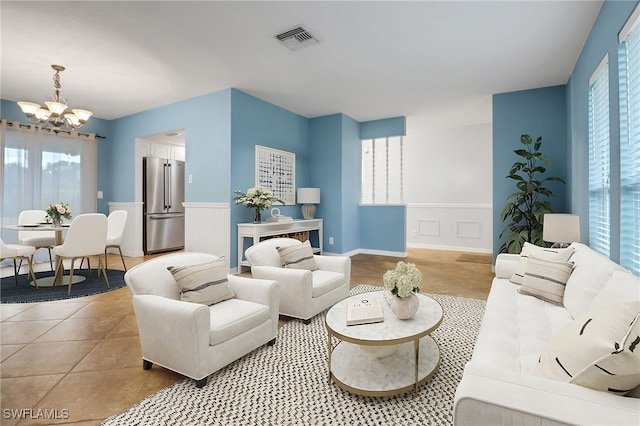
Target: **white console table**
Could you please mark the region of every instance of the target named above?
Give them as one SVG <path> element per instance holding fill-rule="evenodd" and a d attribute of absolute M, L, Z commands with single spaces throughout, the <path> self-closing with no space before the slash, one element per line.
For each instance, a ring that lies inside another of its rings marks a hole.
<path fill-rule="evenodd" d="M 256 223 L 238 223 L 238 273 L 242 272 L 242 266 L 250 266 L 248 261 L 244 257 L 244 242 L 245 238 L 251 239 L 251 243 L 247 248 L 252 245 L 256 244 L 264 237 L 273 237 L 295 233 L 315 231 L 318 233 L 318 245 L 313 247 L 314 254 L 322 254 L 323 246 L 323 219 L 296 219 L 291 222 L 275 223 L 266 222 Z"/>

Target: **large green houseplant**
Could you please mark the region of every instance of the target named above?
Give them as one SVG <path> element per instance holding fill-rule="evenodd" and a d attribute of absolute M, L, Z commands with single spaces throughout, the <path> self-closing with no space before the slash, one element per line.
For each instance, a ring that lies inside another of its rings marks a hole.
<path fill-rule="evenodd" d="M 522 134 L 520 141 L 525 147 L 514 151 L 521 158 L 513 164 L 506 178 L 515 180 L 518 191 L 508 196 L 506 201 L 507 203 L 500 216 L 502 221 L 507 222 L 499 237 L 505 236 L 505 241 L 501 247 L 499 252 L 520 253 L 525 242 L 541 246 L 548 246 L 542 239 L 543 231 L 542 225 L 544 214 L 552 212 L 552 207 L 547 198 L 554 196 L 551 190 L 544 186 L 545 182 L 554 181 L 565 183 L 563 179 L 556 177 L 543 177 L 546 170 L 545 166 L 552 167 L 552 161 L 540 152 L 543 137 L 538 137 L 534 143 L 530 135 Z"/>

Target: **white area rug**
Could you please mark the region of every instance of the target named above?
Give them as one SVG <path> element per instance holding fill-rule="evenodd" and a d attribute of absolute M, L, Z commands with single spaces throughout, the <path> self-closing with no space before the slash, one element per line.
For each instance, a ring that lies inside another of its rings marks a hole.
<path fill-rule="evenodd" d="M 364 397 L 351 394 L 327 382 L 327 360 L 326 333 L 323 314 L 317 315 L 308 326 L 297 320 L 290 321 L 280 329 L 275 346 L 264 346 L 211 375 L 206 386 L 200 389 L 196 388 L 193 380 L 184 380 L 164 389 L 140 402 L 121 414 L 105 420 L 102 424 L 111 426 L 132 425 L 380 425 L 451 425 L 454 393 L 466 363 L 470 359 L 486 303 L 479 300 L 429 294 L 443 306 L 445 314 L 442 324 L 432 335 L 441 350 L 441 362 L 438 370 L 432 379 L 420 387 L 417 396 L 413 392 L 391 397 Z M 351 294 L 380 290 L 379 286 L 358 285 L 351 290 Z"/>

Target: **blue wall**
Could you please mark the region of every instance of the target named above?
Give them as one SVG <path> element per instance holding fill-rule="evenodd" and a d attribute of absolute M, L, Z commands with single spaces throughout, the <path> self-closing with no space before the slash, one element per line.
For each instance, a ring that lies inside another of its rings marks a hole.
<path fill-rule="evenodd" d="M 235 205 L 233 200 L 236 190 L 244 192 L 255 185 L 255 145 L 296 153 L 296 187 L 309 187 L 309 120 L 303 117 L 235 89 L 231 89 L 231 186 L 226 188 L 226 202 L 231 203 L 231 265 L 237 265 L 237 223 L 253 222 L 253 211 L 241 205 Z M 296 218 L 301 218 L 300 206 L 278 206 L 282 214 Z M 262 213 L 269 216 L 269 210 Z"/>
<path fill-rule="evenodd" d="M 619 261 L 620 227 L 620 174 L 620 132 L 618 58 L 618 34 L 637 5 L 638 1 L 627 1 L 621 2 L 605 1 L 591 31 L 569 80 L 567 87 L 567 103 L 569 110 L 568 130 L 571 184 L 569 191 L 569 207 L 572 212 L 578 214 L 581 220 L 581 236 L 584 243 L 589 243 L 588 224 L 589 217 L 588 188 L 588 101 L 589 79 L 607 52 L 609 59 L 610 102 L 609 107 L 610 112 L 611 174 L 610 180 L 611 192 L 610 222 L 611 226 L 610 257 L 615 261 Z"/>
<path fill-rule="evenodd" d="M 361 246 L 366 249 L 402 253 L 406 253 L 406 206 L 402 205 L 390 206 L 375 206 L 369 205 L 360 207 L 360 222 Z"/>
<path fill-rule="evenodd" d="M 554 165 L 546 170 L 545 176 L 555 176 L 567 180 L 567 130 L 566 85 L 493 95 L 493 252 L 496 257 L 504 240 L 499 238 L 505 223 L 500 220 L 500 216 L 509 195 L 517 191 L 514 180 L 506 179 L 512 164 L 520 159 L 513 150 L 524 148 L 520 141 L 521 134 L 528 134 L 535 140 L 538 136 L 542 137 L 541 151 Z M 555 212 L 567 212 L 567 186 L 557 182 L 549 182 L 546 186 L 556 195 L 550 199 Z"/>

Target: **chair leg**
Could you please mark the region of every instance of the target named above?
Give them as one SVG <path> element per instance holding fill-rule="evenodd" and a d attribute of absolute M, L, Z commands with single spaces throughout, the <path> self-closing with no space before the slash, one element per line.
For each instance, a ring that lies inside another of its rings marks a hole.
<path fill-rule="evenodd" d="M 276 341 L 276 338 L 273 339 L 268 342 L 268 345 L 271 346 L 275 345 Z"/>
<path fill-rule="evenodd" d="M 13 258 L 14 276 L 15 281 L 16 285 L 17 287 L 18 285 L 18 269 L 16 261 L 16 258 Z"/>
<path fill-rule="evenodd" d="M 143 359 L 143 368 L 144 370 L 148 370 L 152 368 L 153 364 L 153 363 L 145 359 Z"/>
<path fill-rule="evenodd" d="M 123 256 L 120 246 L 117 246 L 121 259 L 123 266 L 125 272 L 127 272 L 127 270 Z M 106 258 L 105 256 L 105 260 L 106 262 Z"/>
<path fill-rule="evenodd" d="M 105 264 L 103 264 L 101 256 L 98 256 L 99 260 L 99 268 L 101 269 L 104 276 L 105 281 L 107 288 L 110 288 L 107 275 L 106 272 L 105 266 L 106 262 L 106 258 L 104 263 Z"/>
<path fill-rule="evenodd" d="M 71 261 L 71 267 L 69 276 L 68 291 L 68 296 L 70 295 L 73 282 L 74 264 L 76 258 L 72 258 Z"/>
<path fill-rule="evenodd" d="M 310 319 L 305 319 L 303 320 L 303 324 L 308 325 L 311 323 L 312 318 L 308 318 Z"/>
<path fill-rule="evenodd" d="M 33 278 L 34 285 L 37 291 L 39 289 L 35 275 L 33 269 L 33 265 L 32 256 L 27 258 L 28 263 L 29 267 L 29 275 L 30 273 L 32 280 Z"/>
<path fill-rule="evenodd" d="M 88 266 L 88 271 L 89 281 L 92 282 L 92 278 L 90 262 L 90 258 L 88 257 L 86 257 Z M 84 259 L 84 257 L 82 260 L 83 263 Z"/>
<path fill-rule="evenodd" d="M 51 247 L 48 247 L 49 256 L 50 260 L 50 263 L 51 271 L 54 271 L 53 263 L 52 260 Z"/>
<path fill-rule="evenodd" d="M 197 388 L 201 388 L 205 386 L 207 382 L 207 377 L 205 377 L 205 378 L 197 380 L 196 381 L 196 386 Z"/>

